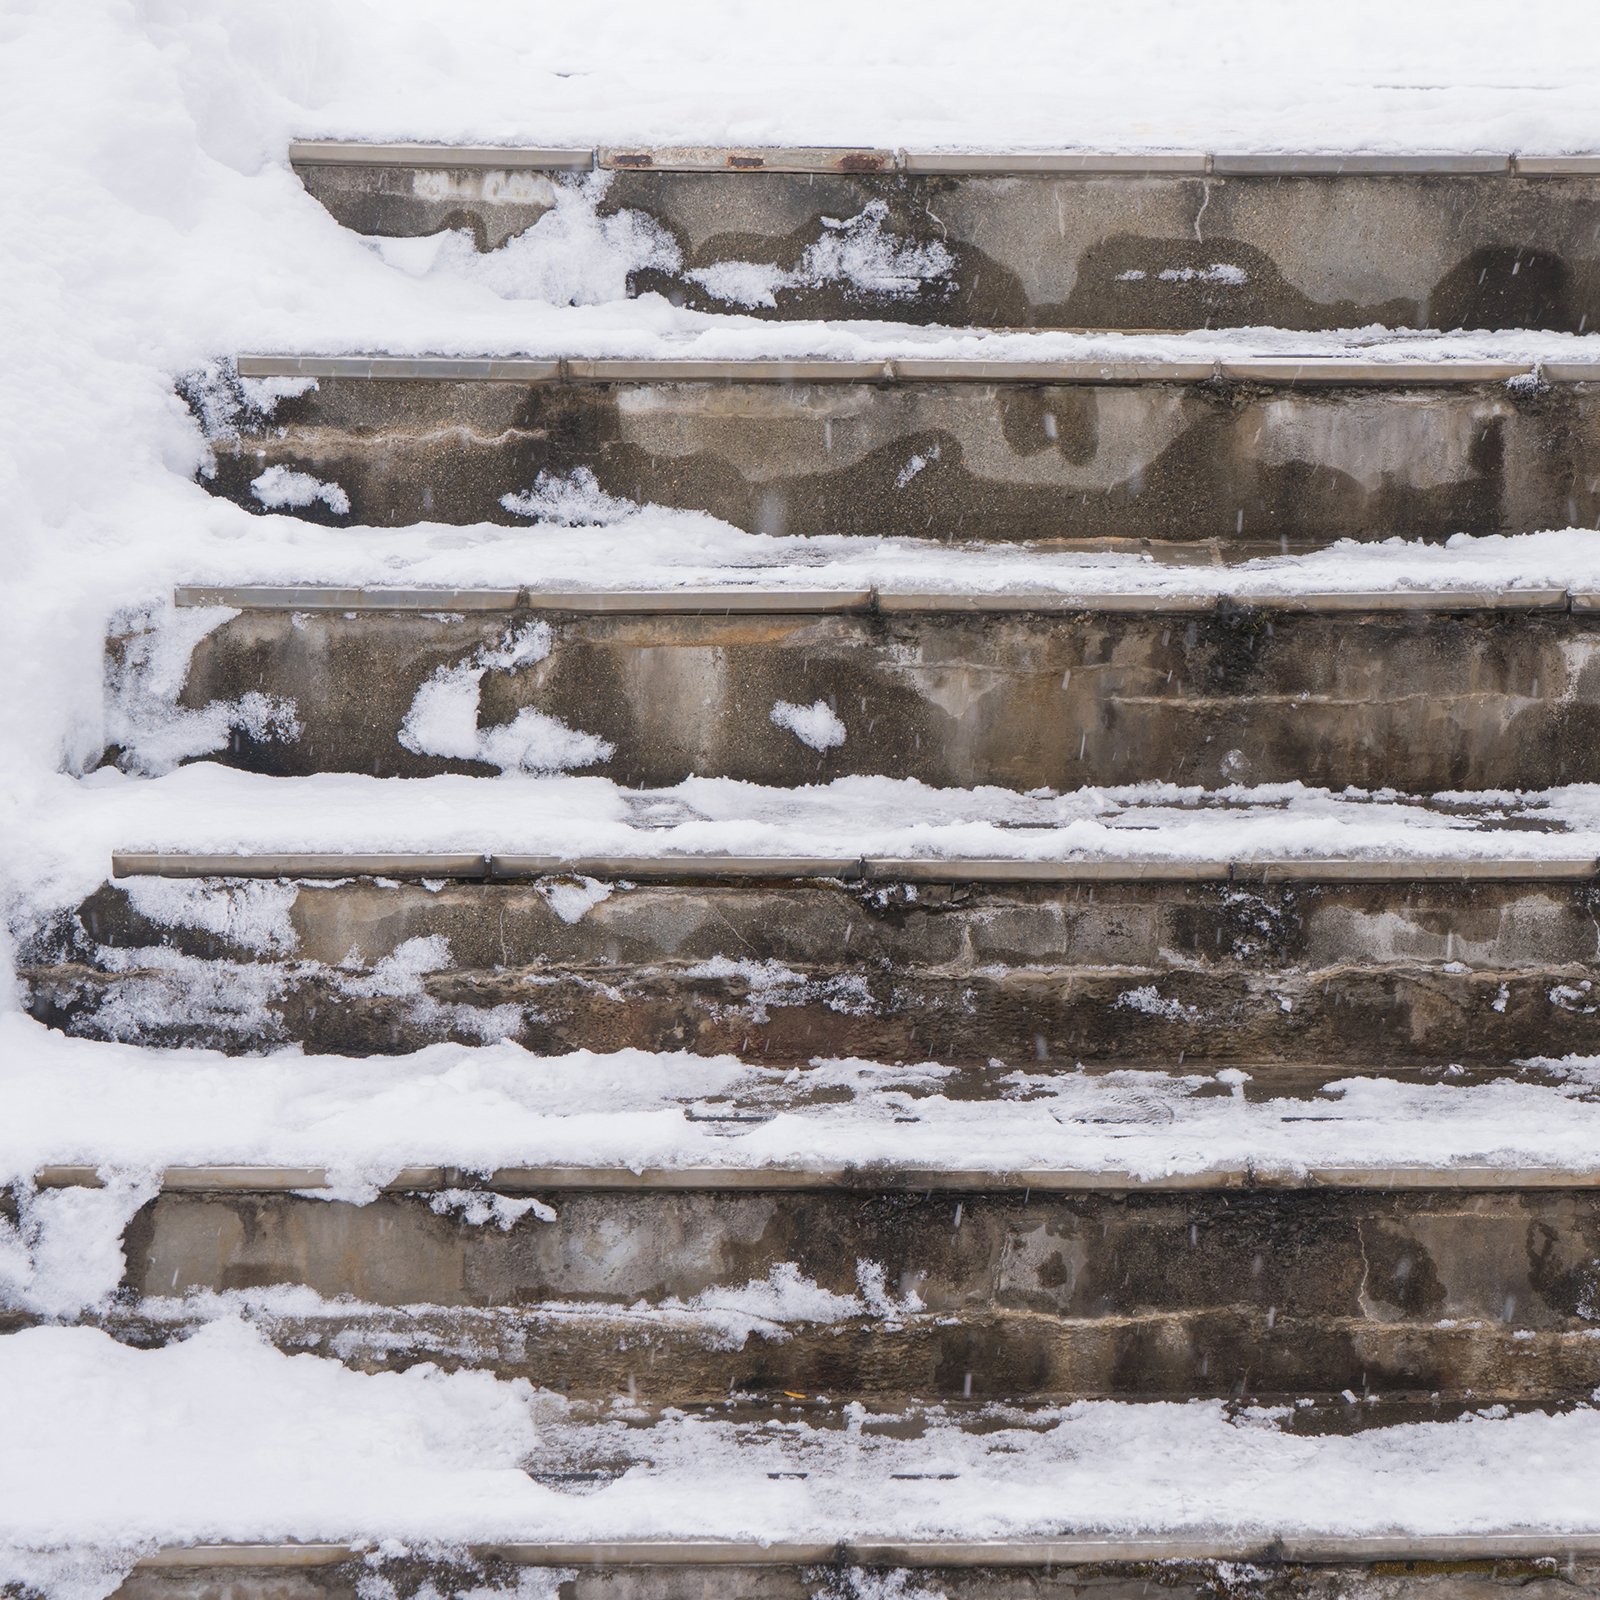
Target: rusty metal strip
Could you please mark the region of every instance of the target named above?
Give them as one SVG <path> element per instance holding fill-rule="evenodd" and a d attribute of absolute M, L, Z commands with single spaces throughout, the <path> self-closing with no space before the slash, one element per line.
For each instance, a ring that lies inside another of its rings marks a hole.
<path fill-rule="evenodd" d="M 1128 176 L 1202 176 L 1210 170 L 1210 157 L 1202 152 L 1161 151 L 1121 153 L 1070 151 L 996 152 L 919 150 L 900 150 L 899 169 L 909 174 L 971 175 Z"/>
<path fill-rule="evenodd" d="M 707 172 L 875 174 L 893 172 L 897 165 L 897 151 L 884 148 L 834 147 L 720 147 L 716 146 L 642 147 L 600 147 L 597 156 L 598 167 L 609 170 L 640 170 L 683 173 Z"/>

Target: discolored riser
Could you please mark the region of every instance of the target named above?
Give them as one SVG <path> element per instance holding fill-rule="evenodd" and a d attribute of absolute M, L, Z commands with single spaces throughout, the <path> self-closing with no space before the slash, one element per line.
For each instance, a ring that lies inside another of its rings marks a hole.
<path fill-rule="evenodd" d="M 286 1040 L 353 1054 L 411 1049 L 443 1037 L 476 1038 L 492 1023 L 537 1048 L 685 1048 L 804 1063 L 816 1055 L 916 1061 L 1247 1060 L 1393 1067 L 1474 1063 L 1499 1071 L 1518 1057 L 1600 1052 L 1593 887 L 1585 883 L 1133 883 L 862 888 L 836 882 L 590 883 L 588 909 L 570 923 L 556 911 L 578 884 L 554 878 L 523 883 L 230 885 L 224 882 L 110 885 L 22 946 L 22 970 L 33 1013 L 72 1031 L 146 1042 L 203 1043 L 249 1049 Z M 280 905 L 287 951 L 273 959 L 218 934 L 229 898 L 254 895 Z M 409 942 L 424 939 L 443 963 L 416 989 L 374 993 L 370 973 Z M 487 1017 L 498 1005 L 526 1007 L 522 1017 Z"/>
<path fill-rule="evenodd" d="M 599 967 L 582 973 L 458 971 L 428 976 L 415 994 L 377 998 L 352 993 L 335 972 L 267 966 L 245 971 L 234 994 L 227 988 L 240 969 L 107 975 L 83 968 L 24 967 L 28 1009 L 37 1019 L 75 1035 L 155 1046 L 195 1046 L 250 1053 L 294 1042 L 317 1054 L 404 1054 L 434 1043 L 509 1039 L 539 1053 L 632 1048 L 737 1056 L 761 1063 L 803 1065 L 820 1056 L 890 1063 L 1131 1064 L 1202 1067 L 1249 1063 L 1261 1093 L 1308 1093 L 1354 1070 L 1411 1076 L 1452 1066 L 1462 1081 L 1504 1076 L 1518 1059 L 1600 1054 L 1600 993 L 1592 990 L 1595 967 L 1527 972 L 1445 973 L 1437 969 L 1317 970 L 1269 974 L 1128 969 L 949 976 L 831 968 L 767 990 L 740 978 L 707 978 L 665 966 L 640 974 Z"/>
<path fill-rule="evenodd" d="M 1529 392 L 1501 383 L 1400 388 L 1296 388 L 1147 382 L 1127 385 L 662 383 L 535 384 L 327 378 L 237 434 L 214 438 L 215 472 L 201 479 L 213 491 L 261 511 L 250 485 L 270 466 L 283 466 L 340 486 L 351 503 L 347 517 L 318 502 L 296 513 L 333 523 L 527 522 L 501 501 L 533 489 L 539 476 L 592 472 L 599 490 L 628 501 L 708 512 L 747 531 L 775 534 L 865 534 L 939 540 L 1200 541 L 1307 548 L 1345 537 L 1429 537 L 1590 525 L 1600 511 L 1600 398 L 1586 382 Z"/>
<path fill-rule="evenodd" d="M 390 777 L 563 765 L 639 787 L 671 786 L 694 774 L 789 787 L 863 773 L 916 778 L 938 786 L 1072 787 L 1166 781 L 1205 785 L 1286 781 L 1423 791 L 1549 787 L 1600 779 L 1600 613 L 1343 616 L 1250 612 L 1167 615 L 1080 614 L 735 616 L 431 615 L 413 612 L 310 613 L 247 610 L 219 626 L 196 645 L 182 702 L 196 708 L 262 691 L 292 701 L 299 733 L 238 734 L 214 759 L 279 776 L 346 770 Z M 803 742 L 792 718 L 820 700 L 832 715 Z M 483 665 L 510 642 L 522 649 L 523 666 Z"/>
<path fill-rule="evenodd" d="M 1600 203 L 1600 177 L 1365 175 L 1294 177 L 967 175 L 615 171 L 599 210 L 644 213 L 674 246 L 681 265 L 635 271 L 630 293 L 658 292 L 697 309 L 794 318 L 868 317 L 999 326 L 1162 328 L 1269 326 L 1309 330 L 1365 326 L 1544 328 L 1575 332 L 1600 325 L 1600 253 L 1593 220 Z M 541 173 L 306 164 L 297 169 L 307 187 L 341 223 L 367 235 L 408 236 L 466 228 L 480 250 L 497 248 L 556 204 L 558 185 L 583 181 Z M 841 278 L 818 253 L 875 255 L 877 268 Z M 754 263 L 774 271 L 739 274 L 740 295 L 715 270 L 728 263 Z"/>
<path fill-rule="evenodd" d="M 615 1192 L 555 1195 L 557 1218 L 473 1227 L 431 1209 L 428 1196 L 387 1195 L 364 1207 L 293 1196 L 164 1194 L 141 1211 L 127 1231 L 128 1290 L 146 1295 L 298 1284 L 382 1306 L 526 1307 L 529 1320 L 491 1335 L 489 1357 L 590 1394 L 638 1388 L 668 1404 L 741 1390 L 997 1397 L 1382 1391 L 1554 1398 L 1589 1393 L 1600 1373 L 1600 1340 L 1593 1337 L 1600 1280 L 1600 1196 L 1579 1192 L 1416 1193 L 1403 1196 L 1305 1191 L 1226 1195 L 993 1196 Z M 726 1317 L 708 1313 L 700 1329 L 648 1326 L 649 1307 L 762 1285 L 776 1272 L 852 1299 L 843 1330 L 798 1326 L 791 1339 L 727 1336 Z M 536 1313 L 540 1301 L 579 1302 L 590 1317 L 617 1316 L 610 1328 Z M 356 1318 L 345 1351 L 359 1362 L 388 1363 L 382 1340 L 364 1341 Z M 476 1344 L 477 1318 L 456 1324 L 458 1346 Z M 306 1336 L 292 1321 L 285 1342 Z"/>
<path fill-rule="evenodd" d="M 937 1594 L 952 1600 L 1150 1600 L 1153 1593 L 1171 1600 L 1215 1600 L 1220 1593 L 1256 1600 L 1345 1600 L 1354 1593 L 1372 1600 L 1547 1600 L 1582 1600 L 1600 1593 L 1600 1567 L 1568 1559 L 1552 1537 L 1550 1557 L 1542 1559 L 1304 1566 L 1255 1560 L 1250 1563 L 1149 1562 L 1083 1566 L 878 1569 L 839 1564 L 828 1566 L 705 1564 L 619 1566 L 591 1562 L 550 1575 L 551 1593 L 561 1600 L 876 1600 L 885 1593 Z M 114 1600 L 370 1600 L 374 1582 L 374 1563 L 354 1560 L 324 1569 L 279 1571 L 236 1567 L 136 1571 L 115 1593 Z M 407 1600 L 430 1582 L 428 1594 L 495 1593 L 516 1594 L 519 1569 L 491 1563 L 486 1568 L 431 1565 L 420 1559 L 389 1559 L 377 1571 Z"/>
<path fill-rule="evenodd" d="M 730 1396 L 817 1396 L 888 1407 L 919 1399 L 1066 1403 L 1075 1399 L 1333 1398 L 1345 1394 L 1434 1404 L 1534 1403 L 1589 1394 L 1600 1381 L 1600 1343 L 1590 1331 L 1526 1333 L 1503 1324 L 1442 1328 L 1426 1320 L 1379 1326 L 1364 1318 L 1293 1318 L 1234 1308 L 1079 1320 L 1029 1313 L 861 1317 L 845 1322 L 724 1330 L 715 1319 L 612 1317 L 603 1309 L 542 1315 L 536 1310 L 471 1317 L 412 1308 L 390 1317 L 266 1318 L 261 1326 L 275 1345 L 291 1353 L 311 1352 L 368 1372 L 403 1370 L 423 1362 L 520 1378 L 578 1401 L 623 1397 L 650 1407 L 712 1404 Z M 118 1339 L 137 1344 L 162 1343 L 187 1330 L 184 1323 L 142 1321 L 137 1314 L 106 1323 Z"/>

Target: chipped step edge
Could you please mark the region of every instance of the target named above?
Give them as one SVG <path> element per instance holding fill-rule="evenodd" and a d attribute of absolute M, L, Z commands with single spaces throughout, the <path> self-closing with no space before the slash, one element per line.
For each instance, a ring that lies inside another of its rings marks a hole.
<path fill-rule="evenodd" d="M 427 169 L 576 170 L 643 170 L 686 173 L 713 172 L 953 175 L 1330 177 L 1460 175 L 1579 176 L 1600 174 L 1600 155 L 1553 155 L 1441 152 L 1405 154 L 1310 152 L 1299 153 L 1162 151 L 980 151 L 831 147 L 533 147 L 305 139 L 290 142 L 290 164 L 418 167 Z"/>
<path fill-rule="evenodd" d="M 1220 360 L 1019 360 L 1011 358 L 956 359 L 899 357 L 879 361 L 810 359 L 663 359 L 241 354 L 234 360 L 239 377 L 377 380 L 548 383 L 794 383 L 883 384 L 951 382 L 1107 385 L 1158 383 L 1244 382 L 1265 385 L 1395 387 L 1494 383 L 1517 379 L 1580 384 L 1600 379 L 1600 361 L 1530 361 L 1408 358 L 1376 361 L 1343 356 L 1267 356 Z"/>
<path fill-rule="evenodd" d="M 350 853 L 322 852 L 201 853 L 118 850 L 112 856 L 112 877 L 340 879 L 353 877 L 517 881 L 553 875 L 668 881 L 715 878 L 761 880 L 823 879 L 872 884 L 939 883 L 1247 882 L 1302 881 L 1328 882 L 1585 881 L 1596 877 L 1600 864 L 1595 857 L 1490 857 L 1471 859 L 1432 855 L 1261 859 L 1113 858 L 1046 860 L 1007 858 L 916 858 L 638 854 L 602 856 L 527 855 L 507 853 Z"/>
<path fill-rule="evenodd" d="M 1459 1191 L 1584 1190 L 1600 1187 L 1600 1169 L 1519 1164 L 1315 1164 L 1303 1166 L 1236 1165 L 1151 1176 L 1115 1168 L 954 1168 L 900 1164 L 831 1165 L 822 1164 L 632 1168 L 613 1164 L 507 1167 L 481 1172 L 445 1165 L 406 1167 L 378 1187 L 384 1193 L 426 1193 L 463 1188 L 510 1194 L 589 1191 L 696 1191 L 781 1192 L 839 1190 L 854 1192 L 1055 1193 L 1159 1191 L 1170 1192 L 1261 1190 Z M 172 1165 L 161 1172 L 161 1192 L 202 1194 L 313 1193 L 338 1187 L 325 1167 L 264 1164 Z M 38 1167 L 33 1178 L 38 1189 L 98 1188 L 105 1182 L 97 1165 L 62 1163 Z"/>
<path fill-rule="evenodd" d="M 175 606 L 304 612 L 420 612 L 431 614 L 532 611 L 641 615 L 715 614 L 970 613 L 1047 611 L 1077 613 L 1202 613 L 1224 608 L 1317 613 L 1352 613 L 1600 610 L 1600 590 L 1572 590 L 1549 586 L 1405 589 L 1366 591 L 1264 589 L 1241 594 L 1210 588 L 1191 592 L 925 591 L 866 588 L 816 590 L 736 586 L 649 590 L 362 587 L 299 585 L 179 585 L 174 590 Z"/>
<path fill-rule="evenodd" d="M 1226 1561 L 1259 1564 L 1339 1565 L 1381 1561 L 1438 1562 L 1503 1559 L 1586 1558 L 1600 1555 L 1600 1533 L 1517 1530 L 1467 1535 L 1390 1534 L 1373 1536 L 1289 1535 L 1270 1538 L 1233 1533 L 1114 1536 L 1086 1535 L 1037 1540 L 901 1540 L 860 1538 L 829 1543 L 691 1539 L 501 1543 L 470 1546 L 474 1558 L 534 1566 L 719 1566 L 852 1565 L 892 1567 L 1064 1567 L 1125 1563 Z M 167 1547 L 139 1557 L 140 1570 L 215 1568 L 306 1568 L 339 1565 L 368 1555 L 369 1543 L 204 1543 Z"/>

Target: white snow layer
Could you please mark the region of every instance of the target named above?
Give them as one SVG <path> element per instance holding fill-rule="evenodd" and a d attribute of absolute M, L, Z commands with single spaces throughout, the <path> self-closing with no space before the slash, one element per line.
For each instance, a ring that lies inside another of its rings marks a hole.
<path fill-rule="evenodd" d="M 130 1350 L 91 1328 L 33 1329 L 0 1340 L 0 1386 L 10 1398 L 0 1481 L 0 1578 L 38 1570 L 43 1553 L 66 1545 L 103 1552 L 110 1570 L 155 1545 L 207 1541 L 341 1540 L 422 1544 L 670 1538 L 798 1540 L 1046 1537 L 1062 1533 L 1431 1534 L 1600 1529 L 1589 1470 L 1600 1443 L 1600 1412 L 1483 1416 L 1327 1436 L 1291 1434 L 1285 1409 L 1229 1413 L 1221 1401 L 1135 1405 L 1087 1401 L 1023 1418 L 997 1409 L 979 1431 L 932 1409 L 913 1438 L 884 1436 L 864 1407 L 851 1407 L 845 1428 L 670 1414 L 644 1427 L 619 1419 L 584 1423 L 555 1397 L 475 1372 L 356 1373 L 330 1361 L 280 1354 L 240 1320 L 222 1318 L 159 1350 Z M 613 1481 L 572 1494 L 528 1474 L 578 1456 L 626 1467 Z"/>

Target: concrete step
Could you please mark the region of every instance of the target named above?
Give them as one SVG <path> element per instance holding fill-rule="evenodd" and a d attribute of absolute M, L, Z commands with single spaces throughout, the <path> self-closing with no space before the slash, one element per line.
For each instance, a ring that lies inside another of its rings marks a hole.
<path fill-rule="evenodd" d="M 498 249 L 562 202 L 647 218 L 656 246 L 629 278 L 630 293 L 658 292 L 693 308 L 791 318 L 869 317 L 976 325 L 1176 329 L 1218 326 L 1547 328 L 1573 332 L 1600 326 L 1600 259 L 1591 225 L 1600 179 L 1594 158 L 1400 157 L 1176 153 L 1145 155 L 752 149 L 535 150 L 302 141 L 290 147 L 296 172 L 339 222 L 369 236 L 416 236 L 463 228 L 481 251 Z"/>
<path fill-rule="evenodd" d="M 1420 1590 L 1441 1595 L 1600 1594 L 1600 1569 L 1587 1540 L 1552 1535 L 1544 1538 L 1508 1537 L 1318 1541 L 1177 1537 L 932 1544 L 850 1541 L 779 1550 L 759 1542 L 715 1548 L 689 1541 L 633 1545 L 558 1545 L 464 1549 L 453 1564 L 414 1555 L 384 1560 L 380 1575 L 408 1595 L 431 1583 L 435 1592 L 518 1593 L 533 1577 L 529 1565 L 549 1568 L 548 1584 L 576 1600 L 869 1600 L 885 1589 L 924 1585 L 954 1600 L 1121 1600 L 1157 1572 L 1163 1593 L 1180 1600 L 1206 1600 L 1248 1570 L 1251 1594 L 1278 1600 L 1335 1600 L 1356 1590 L 1377 1600 L 1408 1600 Z M 225 1592 L 242 1600 L 358 1600 L 372 1590 L 373 1558 L 362 1546 L 291 1544 L 171 1547 L 141 1558 L 115 1594 L 117 1600 L 201 1600 Z"/>
<path fill-rule="evenodd" d="M 671 786 L 694 774 L 788 787 L 874 773 L 948 786 L 998 784 L 1021 790 L 1164 782 L 1210 785 L 1288 781 L 1421 792 L 1542 787 L 1600 779 L 1600 614 L 1593 595 L 1557 589 L 1314 595 L 1287 588 L 1248 607 L 1195 596 L 722 592 L 640 594 L 273 589 L 180 590 L 179 600 L 236 608 L 195 643 L 178 706 L 192 713 L 270 700 L 280 713 L 264 721 L 240 715 L 215 761 L 276 776 L 352 771 L 384 777 L 576 769 L 638 787 Z M 110 645 L 112 691 L 129 702 L 157 694 L 143 679 L 152 656 L 143 623 Z"/>
<path fill-rule="evenodd" d="M 254 511 L 276 508 L 332 524 L 508 523 L 585 513 L 553 503 L 563 484 L 599 517 L 622 501 L 707 512 L 752 533 L 893 535 L 928 540 L 1185 541 L 1308 549 L 1344 538 L 1520 532 L 1590 523 L 1600 514 L 1600 392 L 1593 363 L 1418 358 L 1415 354 L 1256 357 L 1242 348 L 1237 359 L 778 361 L 240 357 L 238 377 L 315 381 L 303 392 L 274 399 L 259 385 L 228 398 L 197 378 L 186 390 L 214 433 L 205 486 Z"/>
<path fill-rule="evenodd" d="M 1395 1189 L 1388 1173 L 1345 1174 L 1368 1187 L 1169 1190 L 1158 1184 L 1056 1191 L 1031 1186 L 1031 1174 L 995 1175 L 985 1190 L 941 1189 L 939 1174 L 886 1172 L 843 1190 L 824 1176 L 779 1187 L 761 1169 L 698 1176 L 693 1187 L 572 1170 L 561 1187 L 535 1186 L 544 1173 L 498 1173 L 513 1191 L 390 1189 L 364 1205 L 289 1189 L 306 1174 L 233 1171 L 229 1188 L 171 1187 L 141 1208 L 125 1231 L 124 1301 L 102 1323 L 124 1341 L 159 1345 L 220 1314 L 243 1313 L 277 1343 L 380 1371 L 431 1361 L 527 1377 L 576 1401 L 621 1398 L 656 1409 L 725 1399 L 863 1401 L 876 1408 L 943 1400 L 1063 1403 L 1086 1398 L 1335 1399 L 1343 1392 L 1406 1404 L 1544 1403 L 1586 1398 L 1600 1379 L 1593 1304 L 1600 1200 L 1592 1185 L 1519 1189 L 1436 1168 L 1407 1175 L 1427 1187 Z"/>
<path fill-rule="evenodd" d="M 401 1053 L 441 1040 L 513 1039 L 536 1051 L 638 1047 L 804 1064 L 816 1057 L 952 1064 L 1251 1064 L 1276 1091 L 1310 1092 L 1345 1071 L 1420 1073 L 1449 1067 L 1494 1077 L 1516 1059 L 1600 1052 L 1600 1000 L 1595 999 L 1595 860 L 1583 835 L 1567 860 L 1557 833 L 1531 858 L 1386 853 L 1366 860 L 1109 856 L 1079 861 L 616 858 L 124 855 L 117 866 L 127 876 L 27 937 L 19 954 L 29 1010 L 55 1027 L 89 1037 L 249 1051 L 291 1041 L 315 1051 Z M 1271 820 L 1213 813 L 1218 838 Z"/>

